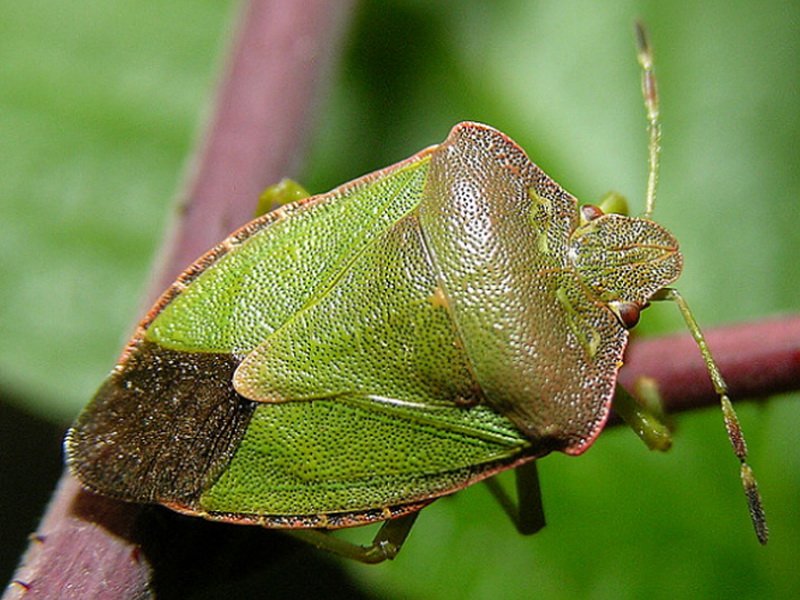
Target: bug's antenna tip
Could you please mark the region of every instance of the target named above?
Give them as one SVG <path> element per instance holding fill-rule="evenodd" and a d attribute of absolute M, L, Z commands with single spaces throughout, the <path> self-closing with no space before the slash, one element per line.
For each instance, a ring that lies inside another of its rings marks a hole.
<path fill-rule="evenodd" d="M 768 537 L 768 530 L 765 512 L 754 473 L 747 461 L 748 456 L 747 445 L 737 415 L 727 394 L 727 386 L 713 357 L 703 334 L 686 302 L 676 290 L 669 288 L 665 288 L 656 299 L 663 299 L 675 302 L 700 350 L 708 371 L 713 387 L 719 396 L 725 427 L 734 452 L 740 463 L 740 475 L 754 529 L 759 542 L 763 545 L 767 543 Z"/>
<path fill-rule="evenodd" d="M 634 22 L 634 26 L 636 38 L 637 47 L 640 53 L 650 54 L 650 45 L 647 30 L 642 20 L 637 18 Z"/>
<path fill-rule="evenodd" d="M 747 463 L 743 463 L 741 467 L 741 477 L 747 500 L 752 522 L 759 542 L 763 545 L 767 545 L 769 534 L 764 508 L 754 475 L 751 468 Z"/>

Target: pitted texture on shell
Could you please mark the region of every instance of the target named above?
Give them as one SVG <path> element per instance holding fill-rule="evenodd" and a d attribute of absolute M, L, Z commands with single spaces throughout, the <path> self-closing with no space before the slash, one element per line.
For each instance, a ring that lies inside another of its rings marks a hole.
<path fill-rule="evenodd" d="M 576 454 L 588 446 L 606 420 L 627 333 L 610 311 L 589 294 L 568 261 L 568 240 L 579 221 L 576 200 L 550 179 L 507 136 L 485 126 L 458 126 L 433 157 L 419 217 L 445 293 L 452 303 L 454 317 L 478 381 L 489 403 L 516 423 L 529 438 L 548 441 L 551 447 Z"/>
<path fill-rule="evenodd" d="M 634 218 L 611 214 L 592 221 L 575 232 L 571 238 L 569 255 L 582 278 L 598 297 L 606 301 L 617 300 L 644 305 L 652 294 L 677 279 L 682 267 L 682 257 L 678 250 L 677 240 L 660 225 L 648 219 Z"/>
<path fill-rule="evenodd" d="M 451 404 L 457 401 L 474 404 L 480 400 L 478 385 L 471 375 L 463 347 L 444 303 L 446 298 L 436 299 L 437 283 L 431 271 L 417 218 L 412 214 L 402 219 L 357 255 L 338 281 L 319 300 L 297 313 L 244 359 L 234 376 L 234 386 L 244 397 L 263 402 L 279 402 L 356 394 L 427 406 Z"/>
<path fill-rule="evenodd" d="M 315 302 L 347 268 L 349 263 L 373 240 L 417 205 L 427 171 L 428 154 L 424 152 L 385 171 L 371 174 L 331 192 L 281 209 L 277 218 L 269 213 L 241 230 L 245 235 L 234 234 L 209 254 L 219 257 L 193 278 L 190 285 L 164 306 L 147 330 L 146 338 L 166 347 L 191 351 L 248 353 L 260 344 L 276 329 L 307 304 Z"/>
<path fill-rule="evenodd" d="M 229 467 L 215 484 L 200 498 L 203 511 L 277 515 L 367 512 L 377 506 L 396 506 L 428 500 L 453 491 L 492 474 L 520 457 L 528 445 L 511 423 L 483 405 L 466 411 L 455 406 L 426 407 L 377 401 L 373 399 L 350 395 L 322 400 L 261 405 L 256 409 L 249 429 Z"/>

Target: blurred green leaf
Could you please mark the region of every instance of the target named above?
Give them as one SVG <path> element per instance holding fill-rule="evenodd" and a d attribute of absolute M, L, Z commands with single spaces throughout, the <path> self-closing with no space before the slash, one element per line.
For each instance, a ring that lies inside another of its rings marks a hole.
<path fill-rule="evenodd" d="M 657 218 L 680 238 L 687 264 L 679 285 L 704 326 L 752 319 L 798 309 L 800 229 L 796 223 L 800 179 L 798 106 L 800 98 L 800 5 L 772 0 L 758 4 L 713 0 L 701 3 L 566 0 L 439 3 L 397 0 L 363 3 L 333 92 L 322 113 L 303 183 L 319 192 L 442 140 L 453 123 L 466 119 L 485 121 L 511 134 L 552 177 L 586 202 L 615 188 L 641 208 L 646 172 L 646 139 L 631 21 L 641 16 L 651 29 L 662 96 L 663 157 Z M 130 4 L 0 1 L 0 383 L 31 410 L 63 422 L 74 415 L 109 369 L 140 307 L 140 295 L 198 119 L 206 103 L 230 18 L 228 4 L 179 2 Z M 755 543 L 718 412 L 711 411 L 681 416 L 673 450 L 665 455 L 649 454 L 633 435 L 620 430 L 606 435 L 582 458 L 547 457 L 540 466 L 549 526 L 534 538 L 520 538 L 480 486 L 426 508 L 399 559 L 380 567 L 345 565 L 376 597 L 442 598 L 735 596 L 741 598 L 788 597 L 800 587 L 798 568 L 800 453 L 796 445 L 800 409 L 795 398 L 739 409 L 770 518 L 772 539 L 765 549 Z M 680 321 L 669 307 L 654 307 L 644 314 L 641 333 L 679 329 Z"/>
<path fill-rule="evenodd" d="M 35 2 L 4 2 L 0 2 L 0 157 L 0 383 L 30 402 L 29 409 L 65 421 L 75 414 L 111 366 L 138 311 L 142 284 L 161 232 L 201 108 L 205 107 L 228 18 L 227 5 L 148 2 L 132 6 L 103 3 Z"/>

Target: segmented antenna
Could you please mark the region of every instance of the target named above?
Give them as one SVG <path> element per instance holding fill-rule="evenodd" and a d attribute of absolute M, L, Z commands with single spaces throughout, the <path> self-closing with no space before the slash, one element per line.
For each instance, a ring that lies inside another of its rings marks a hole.
<path fill-rule="evenodd" d="M 747 462 L 747 448 L 743 433 L 736 413 L 727 394 L 728 388 L 712 355 L 702 332 L 685 300 L 675 289 L 665 288 L 654 294 L 653 299 L 670 301 L 676 304 L 700 350 L 715 391 L 719 395 L 725 426 L 735 454 L 740 462 L 740 474 L 748 504 L 750 515 L 758 540 L 762 545 L 767 543 L 768 537 L 768 528 L 764 508 L 753 471 Z"/>
<path fill-rule="evenodd" d="M 655 204 L 658 177 L 661 129 L 659 118 L 659 98 L 653 62 L 653 55 L 647 31 L 642 23 L 637 20 L 635 26 L 637 49 L 637 58 L 642 70 L 642 92 L 646 110 L 649 137 L 648 150 L 648 177 L 644 218 L 651 218 Z"/>
<path fill-rule="evenodd" d="M 747 448 L 743 433 L 736 413 L 727 394 L 728 388 L 712 355 L 705 339 L 687 303 L 675 289 L 665 288 L 656 293 L 652 299 L 670 301 L 675 303 L 700 350 L 715 391 L 719 395 L 725 426 L 735 454 L 740 462 L 740 472 L 752 522 L 758 539 L 761 544 L 766 544 L 768 539 L 768 529 L 763 505 L 754 474 L 747 461 Z M 636 21 L 635 25 L 638 61 L 642 69 L 642 89 L 647 115 L 649 139 L 648 150 L 649 162 L 645 217 L 650 218 L 654 208 L 658 175 L 660 144 L 659 102 L 653 62 L 653 54 L 646 29 L 640 21 Z"/>

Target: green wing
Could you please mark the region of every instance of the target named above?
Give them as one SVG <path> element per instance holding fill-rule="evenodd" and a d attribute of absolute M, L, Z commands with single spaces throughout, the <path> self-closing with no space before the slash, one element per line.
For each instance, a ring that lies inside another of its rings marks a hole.
<path fill-rule="evenodd" d="M 447 298 L 439 293 L 415 212 L 399 221 L 355 256 L 330 288 L 323 290 L 302 310 L 296 313 L 245 358 L 237 370 L 234 380 L 235 389 L 246 398 L 262 402 L 275 402 L 353 395 L 391 398 L 395 401 L 424 405 L 437 404 L 474 404 L 482 399 L 449 311 Z"/>
<path fill-rule="evenodd" d="M 451 320 L 447 300 L 440 294 L 421 242 L 415 212 L 423 194 L 431 153 L 430 149 L 385 170 L 247 225 L 187 270 L 144 321 L 123 358 L 70 430 L 66 445 L 69 465 L 81 481 L 93 490 L 130 500 L 163 503 L 182 510 L 235 520 L 258 520 L 277 527 L 288 523 L 279 516 L 296 516 L 304 523 L 320 522 L 308 517 L 337 513 L 350 520 L 381 518 L 383 508 L 425 502 L 511 464 L 528 445 L 509 421 L 476 403 L 480 396 Z"/>
<path fill-rule="evenodd" d="M 203 510 L 211 512 L 280 515 L 357 512 L 427 500 L 460 488 L 517 457 L 531 446 L 508 420 L 480 403 L 482 397 L 451 317 L 446 299 L 440 294 L 415 213 L 406 216 L 352 259 L 340 278 L 304 309 L 294 315 L 241 363 L 233 381 L 242 396 L 260 401 L 239 449 L 223 475 L 199 502 Z"/>
<path fill-rule="evenodd" d="M 529 445 L 510 422 L 484 406 L 467 409 L 452 407 L 419 407 L 359 396 L 345 396 L 334 399 L 261 405 L 256 410 L 245 435 L 233 459 L 217 482 L 203 494 L 195 511 L 242 515 L 246 519 L 262 514 L 267 524 L 291 523 L 295 521 L 280 518 L 290 516 L 305 520 L 321 515 L 345 514 L 345 521 L 372 520 L 353 513 L 376 513 L 375 518 L 381 518 L 381 509 L 424 501 L 462 488 L 513 461 Z"/>
<path fill-rule="evenodd" d="M 430 160 L 429 152 L 423 151 L 408 160 L 350 183 L 330 193 L 279 209 L 277 218 L 271 213 L 249 224 L 210 253 L 216 259 L 209 266 L 201 259 L 202 270 L 164 306 L 148 327 L 145 339 L 166 348 L 184 351 L 232 353 L 242 355 L 251 351 L 276 329 L 340 277 L 347 264 L 378 236 L 416 207 L 420 199 Z"/>

